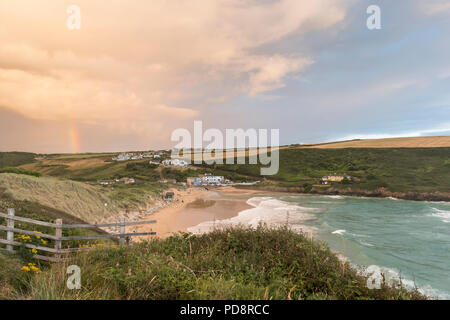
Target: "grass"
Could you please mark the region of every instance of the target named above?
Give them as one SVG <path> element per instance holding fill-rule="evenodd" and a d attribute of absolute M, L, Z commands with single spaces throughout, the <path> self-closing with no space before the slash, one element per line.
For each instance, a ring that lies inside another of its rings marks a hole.
<path fill-rule="evenodd" d="M 55 161 L 46 159 L 32 164 L 23 166 L 23 168 L 39 172 L 43 175 L 75 180 L 82 181 L 90 181 L 94 182 L 100 180 L 111 179 L 116 176 L 120 176 L 126 167 L 126 163 L 121 163 L 113 162 L 107 163 L 103 160 L 94 158 L 87 161 L 78 159 L 74 160 L 68 159 Z M 94 162 L 91 160 L 98 160 Z"/>
<path fill-rule="evenodd" d="M 31 153 L 19 152 L 0 152 L 0 168 L 9 167 L 13 167 L 22 165 L 32 163 L 36 160 L 35 159 L 36 154 Z"/>
<path fill-rule="evenodd" d="M 11 173 L 27 175 L 38 177 L 42 176 L 41 175 L 39 172 L 28 170 L 22 168 L 14 167 L 5 167 L 0 169 L 0 174 L 3 173 Z"/>
<path fill-rule="evenodd" d="M 0 300 L 2 300 L 17 296 L 23 296 L 27 288 L 27 275 L 23 272 L 21 270 L 23 263 L 20 258 L 0 253 Z"/>
<path fill-rule="evenodd" d="M 148 183 L 131 184 L 127 185 L 121 184 L 117 184 L 112 187 L 105 187 L 106 196 L 110 199 L 115 203 L 117 203 L 120 208 L 127 208 L 125 209 L 143 207 L 153 202 L 155 198 L 159 196 L 168 185 L 163 185 L 156 182 L 146 182 Z"/>
<path fill-rule="evenodd" d="M 394 192 L 450 192 L 450 148 L 405 148 L 397 149 L 393 148 L 385 149 L 320 149 L 288 148 L 280 150 L 280 162 L 279 171 L 275 176 L 260 177 L 260 165 L 216 165 L 210 168 L 216 173 L 220 173 L 230 178 L 234 175 L 245 175 L 260 180 L 264 178 L 269 179 L 268 183 L 275 183 L 281 186 L 300 186 L 317 184 L 321 177 L 327 175 L 335 173 L 346 173 L 358 179 L 353 184 L 334 184 L 334 188 L 346 188 L 372 190 L 379 188 L 385 188 Z"/>
<path fill-rule="evenodd" d="M 47 207 L 35 202 L 17 200 L 12 198 L 6 194 L 0 192 L 0 212 L 5 213 L 8 208 L 14 208 L 17 216 L 47 222 L 55 222 L 56 219 L 62 219 L 65 224 L 86 224 L 84 220 L 77 218 L 57 209 Z M 36 231 L 52 235 L 56 232 L 54 228 L 47 227 L 16 221 L 15 227 L 23 230 Z M 105 232 L 99 229 L 63 229 L 63 236 L 79 236 L 105 234 Z M 98 241 L 65 241 L 62 247 L 77 247 L 84 244 L 103 243 L 113 243 L 109 240 L 102 240 Z M 36 262 L 31 260 L 30 250 L 20 247 L 16 247 L 22 257 L 21 263 Z M 46 239 L 45 244 L 38 237 L 32 237 L 28 243 L 37 244 L 41 246 L 54 247 L 54 241 Z M 5 239 L 7 234 L 3 231 L 0 231 L 0 238 Z M 6 225 L 5 218 L 0 218 L 0 225 Z M 10 258 L 13 263 L 19 258 Z M 44 252 L 39 252 L 40 255 L 48 255 Z M 5 245 L 0 245 L 3 249 Z"/>
<path fill-rule="evenodd" d="M 359 139 L 347 141 L 314 144 L 309 146 L 305 146 L 297 145 L 300 147 L 323 148 L 427 148 L 450 147 L 450 136 L 430 136 L 428 137 L 407 137 L 397 138 L 375 139 Z"/>
<path fill-rule="evenodd" d="M 118 202 L 112 200 L 100 186 L 92 186 L 79 182 L 67 180 L 61 180 L 49 177 L 37 177 L 6 173 L 0 175 L 0 186 L 7 195 L 18 200 L 25 200 L 38 203 L 70 214 L 87 222 L 92 223 L 114 214 L 120 207 Z M 107 208 L 104 203 L 108 204 Z"/>
<path fill-rule="evenodd" d="M 161 185 L 157 183 L 148 183 L 124 185 L 125 184 L 117 184 L 113 186 L 103 187 L 97 184 L 93 185 L 76 181 L 66 180 L 50 177 L 38 177 L 8 173 L 4 173 L 0 175 L 0 188 L 3 193 L 16 200 L 28 201 L 38 203 L 44 206 L 53 208 L 71 215 L 89 223 L 99 222 L 108 218 L 112 218 L 119 210 L 138 208 L 153 202 L 159 195 L 166 186 Z"/>
<path fill-rule="evenodd" d="M 119 153 L 80 153 L 78 154 L 57 154 L 49 155 L 48 157 L 55 160 L 80 159 L 100 158 L 101 157 L 113 157 L 117 155 Z"/>
<path fill-rule="evenodd" d="M 125 177 L 131 177 L 144 182 L 155 182 L 161 179 L 175 179 L 179 181 L 186 181 L 187 176 L 197 176 L 202 173 L 211 172 L 237 182 L 247 181 L 266 180 L 265 185 L 276 185 L 282 187 L 300 187 L 304 190 L 316 190 L 319 180 L 322 176 L 337 173 L 346 173 L 356 178 L 352 184 L 333 184 L 334 189 L 368 190 L 372 191 L 383 188 L 391 192 L 413 192 L 417 193 L 450 192 L 450 148 L 443 147 L 439 148 L 346 148 L 337 149 L 302 148 L 293 146 L 281 148 L 280 153 L 280 170 L 275 176 L 260 177 L 260 165 L 227 165 L 197 166 L 196 170 L 177 170 L 170 168 L 159 168 L 144 161 L 112 162 L 105 162 L 108 158 L 103 156 L 98 158 L 96 154 L 86 155 L 87 159 L 66 157 L 60 158 L 54 156 L 39 160 L 33 163 L 20 166 L 25 169 L 56 177 L 87 182 Z M 400 141 L 417 141 L 404 139 Z"/>
<path fill-rule="evenodd" d="M 184 182 L 190 174 L 196 174 L 190 170 L 184 172 L 167 168 L 161 171 L 157 165 L 149 164 L 149 160 L 141 160 L 122 162 L 106 162 L 104 158 L 90 158 L 88 159 L 41 160 L 35 163 L 23 166 L 24 169 L 36 171 L 44 175 L 84 182 L 96 182 L 100 180 L 119 179 L 125 177 L 132 177 L 139 181 L 148 182 L 155 182 L 163 178 L 170 179 L 177 179 Z"/>
<path fill-rule="evenodd" d="M 9 267 L 11 272 L 4 272 L 0 267 L 0 279 L 9 288 L 3 297 L 11 299 L 211 299 L 425 299 L 422 295 L 415 290 L 409 291 L 396 284 L 382 284 L 381 289 L 371 290 L 366 287 L 367 278 L 358 274 L 349 264 L 341 262 L 328 248 L 325 244 L 310 240 L 301 234 L 295 233 L 285 228 L 277 229 L 267 229 L 261 226 L 256 229 L 233 229 L 217 231 L 203 235 L 179 234 L 163 240 L 157 239 L 147 242 L 137 243 L 125 248 L 100 248 L 87 253 L 80 253 L 65 265 L 54 265 L 40 274 L 29 278 L 23 284 L 23 276 L 15 270 L 21 264 L 16 262 Z M 77 264 L 82 270 L 82 289 L 74 292 L 66 289 L 66 267 L 71 264 Z M 6 258 L 0 259 L 1 265 Z"/>

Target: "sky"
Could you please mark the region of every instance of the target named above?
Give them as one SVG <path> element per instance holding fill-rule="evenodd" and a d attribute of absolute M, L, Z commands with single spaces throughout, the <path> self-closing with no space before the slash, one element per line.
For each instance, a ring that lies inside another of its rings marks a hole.
<path fill-rule="evenodd" d="M 290 0 L 58 0 L 0 0 L 0 151 L 25 151 L 45 153 L 96 152 L 165 149 L 175 145 L 170 139 L 173 130 L 181 127 L 192 131 L 194 120 L 202 120 L 204 128 L 280 129 L 280 144 L 308 143 L 363 138 L 375 138 L 450 134 L 450 3 L 446 0 L 316 0 L 312 1 Z M 366 25 L 367 7 L 377 4 L 381 10 L 381 29 L 369 30 Z M 66 24 L 72 13 L 66 11 L 71 4 L 80 7 L 80 29 L 70 30 Z"/>

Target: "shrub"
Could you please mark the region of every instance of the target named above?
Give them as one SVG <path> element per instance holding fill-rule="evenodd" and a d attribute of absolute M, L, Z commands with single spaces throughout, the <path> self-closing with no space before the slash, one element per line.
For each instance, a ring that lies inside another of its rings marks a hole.
<path fill-rule="evenodd" d="M 41 175 L 39 172 L 28 170 L 22 168 L 12 167 L 6 167 L 0 169 L 0 173 L 12 173 L 17 174 L 28 175 L 38 177 L 42 176 Z"/>
<path fill-rule="evenodd" d="M 383 283 L 381 289 L 371 290 L 366 287 L 367 278 L 357 273 L 348 263 L 340 261 L 324 243 L 312 241 L 303 235 L 291 231 L 286 228 L 270 229 L 260 227 L 255 230 L 238 228 L 225 230 L 218 230 L 208 234 L 196 235 L 181 233 L 162 240 L 158 239 L 136 243 L 124 248 L 101 248 L 85 253 L 81 253 L 65 265 L 56 265 L 31 280 L 29 297 L 35 299 L 228 299 L 425 299 L 416 290 L 408 291 L 396 285 Z M 82 271 L 82 290 L 76 292 L 65 290 L 65 268 L 71 264 L 79 265 Z"/>

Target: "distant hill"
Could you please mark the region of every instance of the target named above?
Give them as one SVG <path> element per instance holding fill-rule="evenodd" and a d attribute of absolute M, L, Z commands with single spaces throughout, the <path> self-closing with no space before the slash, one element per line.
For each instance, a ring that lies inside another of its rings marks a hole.
<path fill-rule="evenodd" d="M 36 154 L 31 153 L 19 152 L 0 152 L 0 168 L 9 167 L 13 167 L 22 165 L 34 162 Z"/>
<path fill-rule="evenodd" d="M 361 139 L 348 141 L 325 143 L 313 144 L 305 146 L 301 146 L 299 147 L 314 148 L 324 148 L 328 149 L 345 148 L 427 148 L 450 147 L 450 136 L 429 136 L 425 137 L 415 137 L 397 138 L 375 139 Z"/>

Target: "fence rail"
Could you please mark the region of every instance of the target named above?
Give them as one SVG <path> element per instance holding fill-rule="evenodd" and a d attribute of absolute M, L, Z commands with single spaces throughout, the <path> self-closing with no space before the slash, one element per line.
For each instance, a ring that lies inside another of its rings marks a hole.
<path fill-rule="evenodd" d="M 0 230 L 6 231 L 7 239 L 0 239 L 0 244 L 6 245 L 6 248 L 0 248 L 0 250 L 6 251 L 12 253 L 16 253 L 13 247 L 24 246 L 29 249 L 33 249 L 53 254 L 53 256 L 46 256 L 35 254 L 33 258 L 46 261 L 55 262 L 60 262 L 68 259 L 61 256 L 63 255 L 93 249 L 88 247 L 72 248 L 62 248 L 62 241 L 94 240 L 103 239 L 119 238 L 121 246 L 125 245 L 131 237 L 138 236 L 149 236 L 156 235 L 156 232 L 126 233 L 125 231 L 127 226 L 132 226 L 150 224 L 156 223 L 156 220 L 142 221 L 138 222 L 128 221 L 128 222 L 123 219 L 118 223 L 94 224 L 63 224 L 62 219 L 58 219 L 53 223 L 15 216 L 15 209 L 8 209 L 8 214 L 0 213 L 0 218 L 6 219 L 6 226 L 0 225 Z M 120 233 L 116 234 L 110 234 L 79 236 L 62 236 L 62 229 L 84 229 L 101 228 L 103 227 L 120 227 Z M 24 235 L 37 236 L 55 241 L 54 248 L 29 244 L 25 244 L 14 240 L 14 233 L 26 234 Z M 55 235 L 51 235 L 22 229 L 15 228 L 15 221 L 53 228 L 55 228 Z"/>

